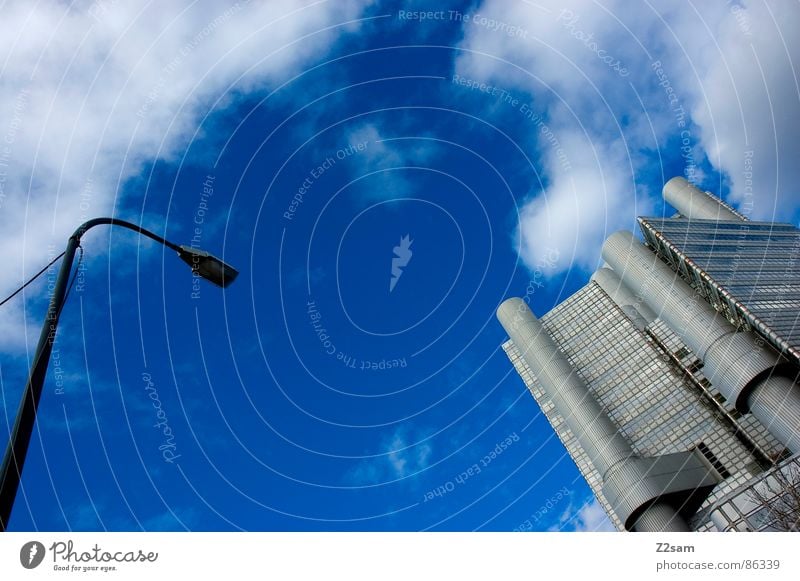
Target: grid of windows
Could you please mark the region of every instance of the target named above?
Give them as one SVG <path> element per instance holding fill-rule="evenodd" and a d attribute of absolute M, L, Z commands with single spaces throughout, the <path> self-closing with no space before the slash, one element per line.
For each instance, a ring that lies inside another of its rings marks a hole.
<path fill-rule="evenodd" d="M 739 429 L 743 439 L 749 439 L 752 444 L 763 457 L 773 462 L 782 458 L 785 452 L 784 446 L 774 438 L 770 432 L 751 414 L 742 415 L 732 408 L 715 386 L 702 373 L 702 362 L 663 321 L 657 319 L 648 326 L 647 330 L 663 348 L 665 352 L 672 353 L 678 360 L 678 366 L 686 373 L 690 374 L 693 381 L 702 391 L 705 398 L 715 400 L 725 411 L 717 414 L 720 421 L 726 421 Z M 731 490 L 742 486 L 762 469 L 754 463 L 750 464 L 739 464 L 740 471 L 716 488 L 703 503 L 690 523 L 693 530 L 701 531 L 718 530 L 710 516 L 714 509 Z"/>
<path fill-rule="evenodd" d="M 800 230 L 791 225 L 756 222 L 693 220 L 685 218 L 638 218 L 646 242 L 651 248 L 734 324 L 758 333 L 795 363 L 800 364 Z"/>
<path fill-rule="evenodd" d="M 591 283 L 542 318 L 542 322 L 562 349 L 570 362 L 587 383 L 589 388 L 628 440 L 636 453 L 646 457 L 686 450 L 703 441 L 731 472 L 752 460 L 750 455 L 715 417 L 714 411 L 683 381 L 682 374 L 669 364 L 665 355 L 639 330 L 598 285 Z"/>
<path fill-rule="evenodd" d="M 751 414 L 742 415 L 735 410 L 719 391 L 705 376 L 702 371 L 703 363 L 682 341 L 678 335 L 665 323 L 661 319 L 657 319 L 647 326 L 647 331 L 663 346 L 664 350 L 674 355 L 679 361 L 679 365 L 685 373 L 690 373 L 693 379 L 705 393 L 703 395 L 716 401 L 726 410 L 741 431 L 746 434 L 762 452 L 773 460 L 780 457 L 784 451 L 783 445 L 777 441 L 762 423 Z"/>
<path fill-rule="evenodd" d="M 800 472 L 800 456 L 795 455 L 773 471 L 762 474 L 756 479 L 747 479 L 743 476 L 736 481 L 732 481 L 727 487 L 726 494 L 715 506 L 711 517 L 717 529 L 723 531 L 763 531 L 786 530 L 787 523 L 794 523 L 795 528 L 800 526 L 800 511 L 796 501 L 790 497 L 783 502 L 775 500 L 780 496 L 786 494 L 784 482 L 792 482 Z M 784 512 L 784 522 L 779 524 L 775 510 L 768 505 L 779 506 L 778 510 Z M 773 474 L 779 470 L 785 475 L 783 479 L 776 479 Z M 753 493 L 756 489 L 760 492 L 760 497 Z M 793 515 L 790 510 L 794 509 Z"/>
<path fill-rule="evenodd" d="M 735 475 L 755 460 L 750 452 L 734 435 L 735 429 L 694 385 L 683 378 L 684 370 L 674 364 L 657 343 L 638 328 L 596 283 L 591 282 L 541 318 L 542 324 L 635 451 L 640 456 L 654 456 L 687 450 L 702 443 L 727 471 Z M 600 476 L 554 409 L 546 394 L 512 343 L 508 341 L 504 347 L 512 362 L 616 526 L 621 529 L 621 524 L 602 495 Z M 680 353 L 683 361 L 692 364 L 694 356 L 666 326 L 656 321 L 656 332 L 661 332 L 672 353 Z M 760 444 L 770 445 L 769 436 L 758 433 Z M 707 382 L 697 369 L 698 380 Z M 710 507 L 714 498 L 705 503 Z"/>

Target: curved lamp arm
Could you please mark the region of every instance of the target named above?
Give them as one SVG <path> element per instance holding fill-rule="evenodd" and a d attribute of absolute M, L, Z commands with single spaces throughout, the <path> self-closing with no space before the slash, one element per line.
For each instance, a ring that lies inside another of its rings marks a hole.
<path fill-rule="evenodd" d="M 190 266 L 198 275 L 223 288 L 228 286 L 238 276 L 238 271 L 218 258 L 205 251 L 188 246 L 175 244 L 131 222 L 115 218 L 96 218 L 86 222 L 77 228 L 70 238 L 70 241 L 74 240 L 79 243 L 81 237 L 92 227 L 105 224 L 119 226 L 132 230 L 152 239 L 177 252 L 180 258 Z"/>

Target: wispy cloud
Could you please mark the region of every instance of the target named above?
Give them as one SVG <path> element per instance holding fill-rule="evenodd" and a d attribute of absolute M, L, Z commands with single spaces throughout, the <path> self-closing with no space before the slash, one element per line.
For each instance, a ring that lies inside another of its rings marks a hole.
<path fill-rule="evenodd" d="M 432 449 L 430 442 L 424 438 L 421 431 L 406 426 L 401 426 L 383 440 L 378 456 L 363 460 L 345 475 L 345 480 L 351 484 L 362 485 L 371 485 L 403 479 L 416 475 L 423 471 L 428 467 Z"/>
<path fill-rule="evenodd" d="M 388 132 L 377 123 L 368 123 L 358 126 L 347 134 L 347 142 L 351 144 L 366 144 L 364 151 L 353 157 L 356 163 L 352 178 L 359 180 L 358 191 L 364 201 L 372 203 L 378 201 L 418 196 L 413 182 L 415 177 L 410 167 L 427 167 L 437 152 L 436 143 L 428 139 L 428 135 L 404 132 L 402 121 L 392 124 L 392 131 Z"/>
<path fill-rule="evenodd" d="M 78 531 L 94 531 L 101 530 L 124 531 L 135 531 L 141 529 L 145 531 L 180 531 L 191 530 L 200 524 L 200 514 L 196 509 L 189 507 L 167 506 L 161 505 L 161 511 L 156 513 L 152 512 L 148 515 L 129 513 L 125 515 L 119 514 L 110 508 L 113 504 L 108 496 L 104 494 L 95 494 L 90 502 L 65 507 L 65 514 L 57 517 L 65 517 L 71 528 Z"/>
<path fill-rule="evenodd" d="M 572 501 L 559 517 L 558 522 L 550 527 L 548 531 L 587 532 L 611 532 L 617 530 L 609 520 L 604 510 L 597 500 L 592 496 L 587 499 L 580 505 L 575 505 Z"/>
<path fill-rule="evenodd" d="M 177 531 L 192 530 L 199 522 L 199 514 L 196 509 L 189 507 L 173 507 L 164 508 L 162 513 L 156 514 L 145 519 L 141 522 L 142 528 L 146 531 Z"/>

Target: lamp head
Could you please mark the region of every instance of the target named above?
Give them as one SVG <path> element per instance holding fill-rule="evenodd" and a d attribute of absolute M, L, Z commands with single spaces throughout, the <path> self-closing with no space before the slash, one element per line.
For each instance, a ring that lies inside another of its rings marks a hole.
<path fill-rule="evenodd" d="M 226 287 L 232 283 L 238 275 L 238 271 L 218 258 L 204 251 L 187 246 L 179 246 L 178 256 L 191 267 L 193 271 L 203 278 L 221 287 Z"/>

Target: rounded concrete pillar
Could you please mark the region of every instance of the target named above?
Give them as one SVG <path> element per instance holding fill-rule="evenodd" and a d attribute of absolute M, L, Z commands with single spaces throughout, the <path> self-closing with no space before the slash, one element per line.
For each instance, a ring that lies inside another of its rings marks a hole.
<path fill-rule="evenodd" d="M 761 342 L 750 332 L 740 332 L 702 298 L 690 286 L 629 232 L 622 231 L 612 234 L 606 241 L 602 250 L 603 257 L 621 277 L 628 287 L 648 304 L 705 364 L 704 374 L 738 410 L 744 413 L 751 411 L 781 442 L 793 451 L 798 451 L 800 440 L 800 387 L 790 380 L 777 374 L 781 362 L 776 353 Z"/>
<path fill-rule="evenodd" d="M 497 317 L 553 404 L 557 412 L 564 420 L 603 479 L 613 467 L 623 481 L 619 487 L 627 490 L 648 489 L 647 472 L 637 460 L 630 445 L 590 391 L 525 302 L 519 298 L 512 298 L 503 302 L 498 309 Z M 671 507 L 662 503 L 655 503 L 638 517 L 636 531 L 658 532 L 665 529 L 651 527 L 670 526 L 669 530 L 688 530 L 685 520 Z M 647 515 L 655 506 L 658 514 Z M 678 526 L 685 527 L 680 529 L 671 528 Z"/>
<path fill-rule="evenodd" d="M 637 519 L 634 525 L 634 530 L 638 532 L 652 532 L 656 531 L 667 532 L 691 532 L 684 519 L 676 516 L 675 510 L 669 505 L 662 503 L 654 503 Z"/>
<path fill-rule="evenodd" d="M 599 285 L 612 299 L 615 303 L 619 306 L 636 322 L 637 318 L 644 320 L 644 326 L 655 320 L 657 316 L 647 304 L 642 297 L 636 296 L 625 284 L 617 274 L 610 268 L 603 267 L 599 269 L 592 275 L 591 279 Z"/>
<path fill-rule="evenodd" d="M 684 178 L 679 176 L 671 179 L 664 186 L 662 191 L 664 199 L 682 215 L 691 219 L 728 220 L 744 221 L 743 217 L 724 205 L 721 201 L 692 185 Z"/>

